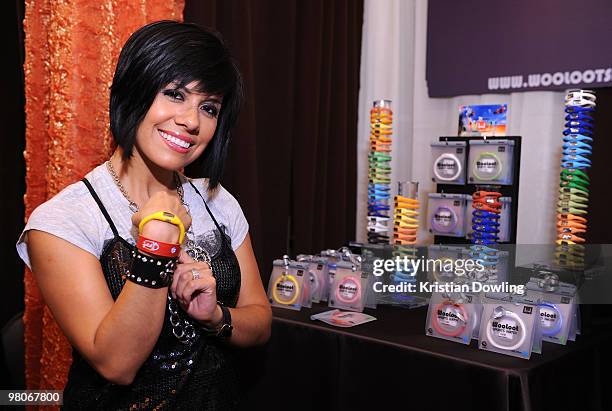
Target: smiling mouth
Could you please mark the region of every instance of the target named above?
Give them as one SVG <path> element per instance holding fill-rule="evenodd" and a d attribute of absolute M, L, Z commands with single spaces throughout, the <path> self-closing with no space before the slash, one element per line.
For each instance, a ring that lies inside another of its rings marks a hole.
<path fill-rule="evenodd" d="M 168 142 L 169 142 L 179 147 L 184 149 L 188 149 L 192 146 L 194 145 L 194 144 L 174 136 L 164 131 L 158 129 L 159 134 Z"/>

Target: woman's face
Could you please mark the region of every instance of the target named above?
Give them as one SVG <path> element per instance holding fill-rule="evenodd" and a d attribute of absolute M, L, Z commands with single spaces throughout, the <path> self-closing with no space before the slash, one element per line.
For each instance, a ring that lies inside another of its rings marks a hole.
<path fill-rule="evenodd" d="M 210 96 L 195 91 L 196 81 L 177 89 L 176 84 L 172 83 L 163 88 L 156 96 L 146 115 L 140 124 L 136 134 L 136 147 L 140 155 L 160 167 L 169 170 L 179 170 L 197 159 L 202 153 L 213 136 L 217 125 L 217 118 L 221 108 L 221 98 L 217 96 Z"/>

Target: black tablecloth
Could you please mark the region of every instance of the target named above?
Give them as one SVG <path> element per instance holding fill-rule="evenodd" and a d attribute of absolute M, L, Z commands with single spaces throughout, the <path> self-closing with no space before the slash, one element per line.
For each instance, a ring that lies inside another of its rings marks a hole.
<path fill-rule="evenodd" d="M 365 311 L 379 320 L 350 328 L 339 328 L 309 319 L 310 315 L 327 310 L 328 306 L 316 304 L 312 309 L 304 309 L 299 312 L 275 308 L 271 339 L 268 345 L 250 353 L 249 359 L 243 361 L 248 388 L 247 409 L 302 409 L 359 410 L 363 409 L 464 410 L 612 410 L 612 401 L 607 398 L 612 387 L 609 372 L 612 362 L 608 353 L 612 340 L 610 330 L 578 336 L 577 342 L 569 342 L 567 346 L 544 343 L 542 355 L 534 354 L 527 360 L 479 350 L 475 341 L 466 346 L 425 335 L 426 307 L 410 310 L 387 306 Z"/>

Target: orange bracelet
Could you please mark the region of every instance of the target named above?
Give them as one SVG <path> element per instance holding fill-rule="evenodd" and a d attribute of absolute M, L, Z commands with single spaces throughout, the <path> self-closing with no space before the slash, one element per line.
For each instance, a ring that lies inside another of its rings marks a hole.
<path fill-rule="evenodd" d="M 558 237 L 559 240 L 571 242 L 576 243 L 584 243 L 586 240 L 573 234 L 567 234 L 563 233 L 565 234 L 559 234 Z"/>
<path fill-rule="evenodd" d="M 558 214 L 557 216 L 558 220 L 564 220 L 575 221 L 586 224 L 588 221 L 586 218 L 572 214 Z"/>

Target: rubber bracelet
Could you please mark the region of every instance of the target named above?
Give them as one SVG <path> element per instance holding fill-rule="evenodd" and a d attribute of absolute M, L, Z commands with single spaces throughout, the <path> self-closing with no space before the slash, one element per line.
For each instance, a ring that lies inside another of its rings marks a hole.
<path fill-rule="evenodd" d="M 587 169 L 591 167 L 590 163 L 574 161 L 570 161 L 566 162 L 562 162 L 561 167 L 571 169 Z"/>
<path fill-rule="evenodd" d="M 542 327 L 541 327 L 543 335 L 550 336 L 554 336 L 558 334 L 561 330 L 563 325 L 563 320 L 562 315 L 560 311 L 555 305 L 548 303 L 540 303 L 540 316 Z M 549 310 L 554 312 L 552 313 L 556 318 L 552 326 L 548 327 L 543 326 L 545 323 L 550 322 L 549 320 L 550 316 L 545 312 Z"/>
<path fill-rule="evenodd" d="M 557 235 L 559 240 L 570 241 L 574 243 L 579 244 L 584 243 L 586 240 L 584 238 L 568 233 L 562 233 Z"/>
<path fill-rule="evenodd" d="M 517 332 L 520 332 L 520 337 L 517 342 L 511 345 L 507 345 L 499 343 L 497 339 L 501 337 L 494 337 L 493 332 L 493 322 L 499 322 L 500 318 L 493 317 L 488 322 L 486 329 L 486 335 L 488 342 L 496 348 L 505 350 L 512 351 L 517 349 L 523 345 L 526 339 L 527 332 L 524 321 L 515 313 L 511 311 L 504 309 L 504 313 L 502 317 L 510 318 L 513 322 L 517 323 L 518 327 L 519 327 Z"/>
<path fill-rule="evenodd" d="M 583 215 L 588 213 L 587 210 L 580 209 L 572 207 L 558 207 L 557 210 L 558 213 L 565 214 Z"/>
<path fill-rule="evenodd" d="M 572 133 L 568 134 L 564 134 L 564 136 L 563 141 L 567 143 L 576 142 L 593 142 L 593 138 L 591 137 L 592 136 L 575 133 Z"/>
<path fill-rule="evenodd" d="M 574 128 L 579 127 L 577 128 L 583 127 L 581 128 L 593 130 L 593 124 L 590 122 L 583 121 L 576 119 L 569 119 L 564 125 L 564 127 L 569 128 Z"/>
<path fill-rule="evenodd" d="M 178 243 L 182 244 L 185 234 L 185 228 L 183 223 L 178 216 L 170 212 L 166 211 L 159 211 L 144 217 L 141 221 L 139 225 L 139 229 L 138 233 L 141 234 L 146 223 L 152 220 L 157 220 L 161 221 L 177 226 L 179 229 L 179 236 Z"/>
<path fill-rule="evenodd" d="M 572 148 L 567 148 L 562 151 L 562 152 L 564 156 L 581 155 L 585 154 L 586 155 L 591 155 L 592 151 L 589 149 L 580 148 L 574 147 L 570 147 Z"/>
<path fill-rule="evenodd" d="M 575 177 L 579 177 L 587 181 L 587 183 L 590 179 L 590 178 L 586 172 L 576 169 L 563 169 L 560 174 L 561 177 L 564 177 L 568 179 L 568 180 L 575 176 Z"/>
<path fill-rule="evenodd" d="M 592 163 L 590 159 L 581 155 L 577 154 L 567 154 L 562 156 L 562 161 L 565 162 L 582 162 L 590 164 Z"/>
<path fill-rule="evenodd" d="M 585 141 L 580 141 L 576 140 L 576 141 L 565 142 L 562 146 L 563 149 L 574 148 L 582 148 L 588 150 L 592 150 L 592 148 L 590 144 L 583 142 Z"/>
<path fill-rule="evenodd" d="M 570 208 L 572 207 L 585 209 L 583 208 L 588 208 L 588 204 L 585 204 L 577 202 L 564 200 L 561 200 L 557 202 L 558 207 L 566 208 Z"/>
<path fill-rule="evenodd" d="M 572 127 L 564 129 L 563 134 L 564 135 L 566 136 L 571 135 L 578 135 L 587 136 L 592 138 L 593 133 L 591 129 L 586 128 L 582 127 Z"/>
<path fill-rule="evenodd" d="M 566 213 L 562 213 L 557 215 L 558 220 L 562 220 L 573 221 L 581 223 L 586 224 L 589 222 L 586 218 L 572 214 Z"/>
<path fill-rule="evenodd" d="M 432 325 L 436 332 L 442 335 L 450 337 L 457 337 L 463 333 L 467 325 L 469 317 L 465 309 L 462 305 L 453 303 L 448 301 L 435 305 L 434 312 L 432 318 Z M 449 308 L 460 313 L 461 318 L 455 314 L 449 317 L 454 321 L 461 324 L 452 331 L 445 327 L 452 327 L 445 324 L 440 324 L 439 316 L 448 317 L 444 314 Z"/>
<path fill-rule="evenodd" d="M 293 305 L 299 297 L 300 293 L 300 287 L 298 282 L 296 278 L 291 274 L 283 273 L 278 278 L 273 285 L 272 291 L 274 300 L 279 304 L 288 305 Z M 278 288 L 281 284 L 282 283 L 288 281 L 293 284 L 293 293 L 289 300 L 280 295 Z"/>
<path fill-rule="evenodd" d="M 578 189 L 582 191 L 589 192 L 588 186 L 574 181 L 561 181 L 560 183 L 560 187 L 563 188 L 573 188 Z"/>
<path fill-rule="evenodd" d="M 143 235 L 139 235 L 136 247 L 141 251 L 154 255 L 164 257 L 171 258 L 175 258 L 179 256 L 181 249 L 179 244 L 174 244 L 162 242 L 157 240 L 153 240 L 145 237 Z"/>

